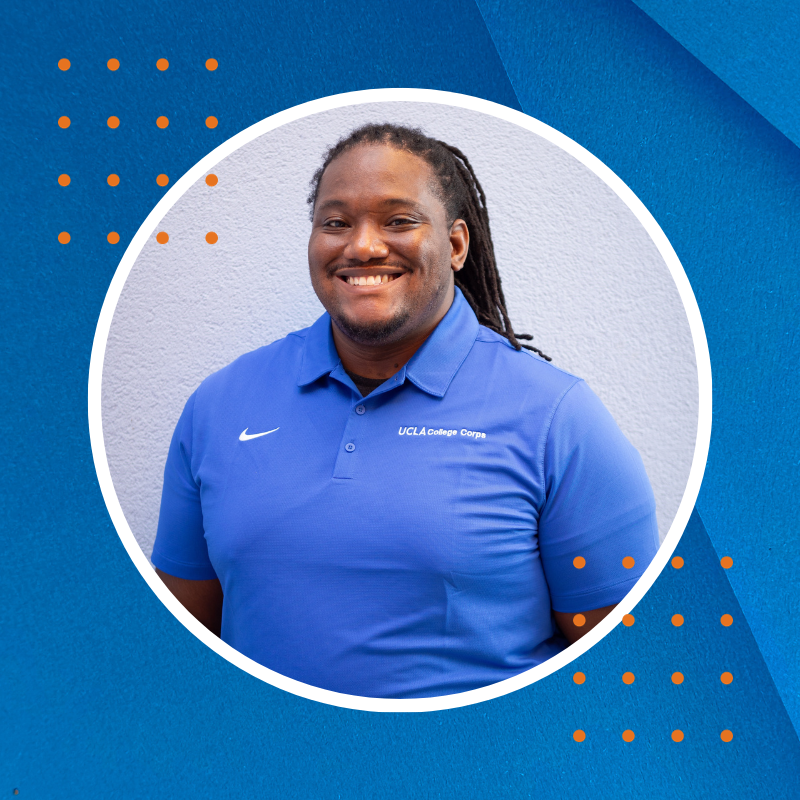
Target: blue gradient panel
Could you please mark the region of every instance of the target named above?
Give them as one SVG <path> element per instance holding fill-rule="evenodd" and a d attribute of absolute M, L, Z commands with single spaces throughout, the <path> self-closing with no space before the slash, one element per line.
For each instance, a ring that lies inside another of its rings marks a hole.
<path fill-rule="evenodd" d="M 796 613 L 800 600 L 800 539 L 794 533 L 797 527 L 796 499 L 800 493 L 800 427 L 796 423 L 800 402 L 797 378 L 800 350 L 796 321 L 800 318 L 800 150 L 635 6 L 618 1 L 572 0 L 569 15 L 557 1 L 492 3 L 480 1 L 481 9 L 524 110 L 578 141 L 615 171 L 643 201 L 671 241 L 689 277 L 702 314 L 709 345 L 714 385 L 711 450 L 698 506 L 719 556 L 730 555 L 739 568 L 729 577 L 797 730 L 800 725 L 800 669 Z"/>
<path fill-rule="evenodd" d="M 797 148 L 636 7 L 620 0 L 521 3 L 331 3 L 238 5 L 228 0 L 198 10 L 187 3 L 128 5 L 12 2 L 0 31 L 3 195 L 0 446 L 6 470 L 0 496 L 3 555 L 0 564 L 3 657 L 0 675 L 0 791 L 23 798 L 368 798 L 471 797 L 494 798 L 791 798 L 800 768 L 800 747 L 780 698 L 798 722 L 796 632 L 798 542 L 792 498 L 797 496 L 797 271 L 800 159 Z M 686 561 L 681 570 L 668 567 L 636 610 L 633 627 L 620 627 L 573 665 L 526 689 L 481 705 L 421 715 L 372 714 L 329 707 L 286 694 L 240 671 L 203 646 L 166 611 L 132 566 L 108 518 L 94 473 L 86 420 L 86 381 L 94 327 L 104 296 L 124 247 L 162 193 L 154 177 L 165 172 L 172 182 L 221 141 L 271 113 L 326 94 L 385 86 L 414 86 L 463 92 L 523 109 L 584 144 L 627 182 L 658 219 L 686 267 L 704 316 L 715 379 L 712 451 L 699 505 L 709 533 L 695 514 L 677 551 Z M 728 574 L 718 565 L 721 554 L 734 557 Z M 123 237 L 116 247 L 104 241 L 110 229 Z M 73 235 L 67 247 L 55 241 L 62 229 Z M 112 56 L 123 64 L 115 74 L 104 66 Z M 55 183 L 60 172 L 72 175 L 69 188 Z M 67 131 L 55 125 L 61 114 L 73 119 Z M 104 124 L 112 113 L 122 120 L 116 131 Z M 105 183 L 112 171 L 123 179 L 115 189 Z M 202 66 L 210 56 L 220 61 L 215 73 Z M 161 56 L 171 61 L 166 73 L 154 68 Z M 73 62 L 67 73 L 55 66 L 64 56 Z M 212 131 L 203 124 L 209 114 L 221 121 Z M 729 687 L 718 680 L 724 670 L 735 675 Z M 686 734 L 681 744 L 669 739 L 674 728 Z M 163 113 L 171 122 L 163 131 L 154 122 Z M 669 622 L 675 612 L 686 618 L 679 629 Z M 580 687 L 571 678 L 577 669 L 587 674 Z M 734 732 L 730 744 L 719 740 L 723 728 Z M 573 742 L 575 729 L 586 731 L 586 742 Z M 732 614 L 733 626 L 720 626 L 722 613 Z"/>
<path fill-rule="evenodd" d="M 790 0 L 766 2 L 762 0 L 695 0 L 691 3 L 677 3 L 666 0 L 634 0 L 639 7 L 796 144 L 800 145 L 800 101 L 797 96 L 800 83 L 800 60 L 798 56 L 800 37 L 800 6 Z"/>

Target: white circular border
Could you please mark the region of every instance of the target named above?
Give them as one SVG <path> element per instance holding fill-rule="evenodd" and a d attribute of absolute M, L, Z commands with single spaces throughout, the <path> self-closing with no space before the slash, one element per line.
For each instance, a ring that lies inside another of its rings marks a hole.
<path fill-rule="evenodd" d="M 113 523 L 128 554 L 154 593 L 189 631 L 231 663 L 259 679 L 301 697 L 349 709 L 388 712 L 420 712 L 455 708 L 495 698 L 526 686 L 558 670 L 588 650 L 621 622 L 650 588 L 672 554 L 686 526 L 700 490 L 710 442 L 712 414 L 712 384 L 710 358 L 702 319 L 691 285 L 674 250 L 657 222 L 626 184 L 603 163 L 577 143 L 543 123 L 508 107 L 467 95 L 425 89 L 375 89 L 329 96 L 287 109 L 257 123 L 229 139 L 198 162 L 174 184 L 146 218 L 129 245 L 113 277 L 98 319 L 92 350 L 88 384 L 88 415 L 92 453 L 102 493 Z M 181 605 L 156 574 L 136 540 L 126 520 L 114 488 L 105 451 L 101 415 L 101 385 L 105 351 L 113 315 L 126 280 L 138 256 L 162 218 L 195 182 L 225 157 L 256 138 L 287 123 L 321 112 L 350 105 L 397 101 L 436 103 L 488 114 L 531 131 L 563 149 L 604 181 L 624 202 L 647 231 L 667 265 L 684 304 L 694 344 L 698 372 L 699 412 L 695 451 L 686 489 L 671 527 L 655 557 L 631 591 L 604 620 L 570 647 L 534 668 L 506 680 L 468 692 L 432 698 L 406 699 L 372 698 L 343 694 L 311 686 L 281 675 L 253 661 L 216 637 Z"/>

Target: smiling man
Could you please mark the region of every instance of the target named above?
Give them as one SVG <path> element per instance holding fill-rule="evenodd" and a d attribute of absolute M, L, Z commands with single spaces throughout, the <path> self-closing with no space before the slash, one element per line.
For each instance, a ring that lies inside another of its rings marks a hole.
<path fill-rule="evenodd" d="M 317 687 L 360 696 L 401 698 L 438 696 L 476 689 L 519 674 L 555 655 L 596 625 L 628 592 L 654 556 L 658 543 L 653 495 L 640 458 L 585 382 L 557 368 L 511 327 L 496 266 L 483 191 L 466 157 L 456 148 L 399 125 L 367 125 L 332 147 L 312 181 L 308 259 L 312 285 L 326 312 L 313 326 L 244 356 L 207 379 L 188 400 L 169 449 L 153 564 L 168 587 L 192 614 L 236 649 L 276 672 Z"/>

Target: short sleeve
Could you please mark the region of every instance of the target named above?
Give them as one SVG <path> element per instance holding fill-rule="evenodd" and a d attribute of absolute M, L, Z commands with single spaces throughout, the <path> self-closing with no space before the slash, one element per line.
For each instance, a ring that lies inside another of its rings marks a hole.
<path fill-rule="evenodd" d="M 609 412 L 584 381 L 579 381 L 567 391 L 554 413 L 545 444 L 544 465 L 546 498 L 539 518 L 539 544 L 543 567 L 550 590 L 552 607 L 555 611 L 574 613 L 616 604 L 627 594 L 654 557 L 659 545 L 654 496 L 640 456 L 621 431 Z M 576 567 L 574 561 L 579 556 L 583 567 Z"/>
<path fill-rule="evenodd" d="M 167 574 L 190 580 L 205 580 L 217 577 L 209 558 L 204 532 L 200 493 L 200 488 L 194 479 L 191 468 L 193 432 L 193 417 L 195 398 L 194 393 L 188 400 L 174 432 L 168 453 L 165 469 L 157 534 L 152 557 L 152 563 Z"/>

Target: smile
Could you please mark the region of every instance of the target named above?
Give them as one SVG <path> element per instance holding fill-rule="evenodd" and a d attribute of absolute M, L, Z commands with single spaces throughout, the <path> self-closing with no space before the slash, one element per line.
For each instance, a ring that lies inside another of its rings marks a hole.
<path fill-rule="evenodd" d="M 372 286 L 385 284 L 391 282 L 400 276 L 399 274 L 384 274 L 382 275 L 357 276 L 351 275 L 348 276 L 344 275 L 337 276 L 342 280 L 353 286 Z"/>

